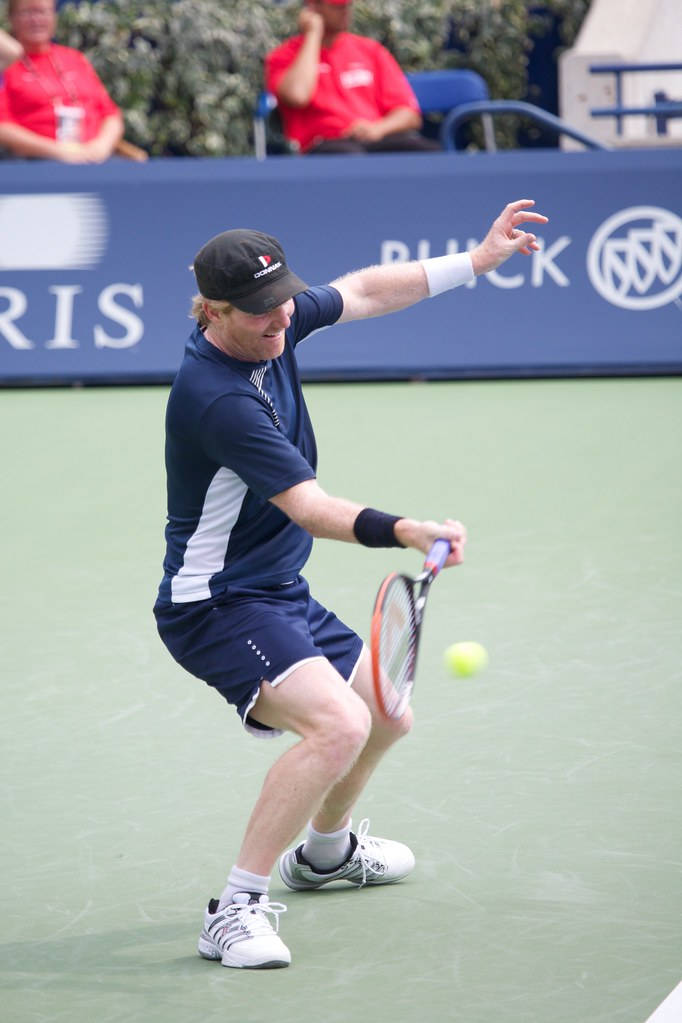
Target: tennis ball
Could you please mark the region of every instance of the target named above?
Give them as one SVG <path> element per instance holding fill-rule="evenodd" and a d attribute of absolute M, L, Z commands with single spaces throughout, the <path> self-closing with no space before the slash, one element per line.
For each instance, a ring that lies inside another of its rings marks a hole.
<path fill-rule="evenodd" d="M 454 643 L 444 651 L 444 662 L 447 669 L 454 675 L 462 677 L 468 677 L 474 675 L 485 668 L 488 663 L 488 655 L 486 650 L 481 644 L 471 641 Z"/>

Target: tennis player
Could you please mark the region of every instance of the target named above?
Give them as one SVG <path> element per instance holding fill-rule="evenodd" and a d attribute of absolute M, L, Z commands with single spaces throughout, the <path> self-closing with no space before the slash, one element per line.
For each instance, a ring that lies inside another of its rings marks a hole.
<path fill-rule="evenodd" d="M 208 241 L 197 254 L 193 267 L 199 291 L 191 312 L 197 322 L 169 396 L 166 421 L 168 513 L 164 573 L 154 610 L 160 635 L 172 655 L 186 670 L 215 688 L 237 711 L 245 728 L 256 737 L 273 737 L 291 731 L 300 740 L 276 760 L 267 775 L 222 894 L 208 902 L 198 946 L 199 954 L 227 966 L 253 968 L 288 966 L 291 954 L 277 932 L 283 905 L 268 899 L 270 875 L 277 861 L 283 882 L 294 891 L 314 889 L 340 881 L 356 886 L 394 883 L 410 873 L 416 860 L 406 844 L 368 835 L 368 821 L 351 831 L 352 809 L 382 756 L 411 727 L 411 709 L 396 721 L 382 717 L 374 701 L 369 654 L 358 635 L 312 597 L 301 573 L 316 536 L 374 547 L 411 547 L 426 553 L 435 539 L 444 536 L 452 547 L 445 566 L 461 563 L 467 534 L 458 520 L 424 521 L 387 513 L 326 493 L 316 481 L 317 452 L 296 364 L 295 346 L 319 327 L 390 313 L 451 289 L 493 269 L 517 251 L 527 254 L 537 247 L 535 235 L 520 226 L 547 222 L 528 199 L 509 203 L 474 251 L 407 263 L 368 267 L 323 286 L 309 287 L 289 269 L 279 241 L 255 230 L 227 230 Z M 292 845 L 303 830 L 304 842 Z"/>

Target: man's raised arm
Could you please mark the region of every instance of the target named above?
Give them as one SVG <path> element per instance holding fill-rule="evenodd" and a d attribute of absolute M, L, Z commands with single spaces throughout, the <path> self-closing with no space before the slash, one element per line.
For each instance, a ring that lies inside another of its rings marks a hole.
<path fill-rule="evenodd" d="M 496 268 L 518 251 L 527 255 L 538 248 L 535 234 L 521 229 L 523 223 L 547 224 L 548 218 L 531 210 L 535 200 L 523 199 L 508 204 L 492 224 L 484 240 L 468 253 L 457 253 L 419 261 L 372 266 L 346 275 L 332 282 L 343 298 L 344 307 L 340 322 L 379 316 L 402 309 L 465 283 Z"/>

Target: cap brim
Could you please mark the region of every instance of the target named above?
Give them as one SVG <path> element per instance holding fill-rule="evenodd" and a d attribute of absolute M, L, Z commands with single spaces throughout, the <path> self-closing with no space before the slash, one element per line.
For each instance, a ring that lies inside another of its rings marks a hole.
<path fill-rule="evenodd" d="M 258 315 L 266 313 L 287 301 L 308 288 L 307 284 L 291 271 L 286 273 L 275 281 L 270 281 L 256 292 L 244 297 L 232 298 L 227 299 L 234 307 L 248 313 Z"/>

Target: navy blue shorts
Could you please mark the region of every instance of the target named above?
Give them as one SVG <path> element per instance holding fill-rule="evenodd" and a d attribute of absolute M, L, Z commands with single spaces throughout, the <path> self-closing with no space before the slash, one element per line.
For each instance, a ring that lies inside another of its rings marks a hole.
<path fill-rule="evenodd" d="M 299 663 L 312 658 L 325 657 L 346 681 L 350 683 L 364 645 L 359 636 L 311 596 L 306 580 L 300 576 L 291 583 L 266 589 L 239 587 L 231 587 L 227 595 L 218 598 L 184 604 L 156 605 L 154 611 L 160 636 L 175 660 L 190 673 L 213 687 L 230 703 L 235 705 L 245 727 L 253 734 L 269 736 L 282 734 L 259 723 L 248 715 L 264 681 L 277 686 Z"/>

